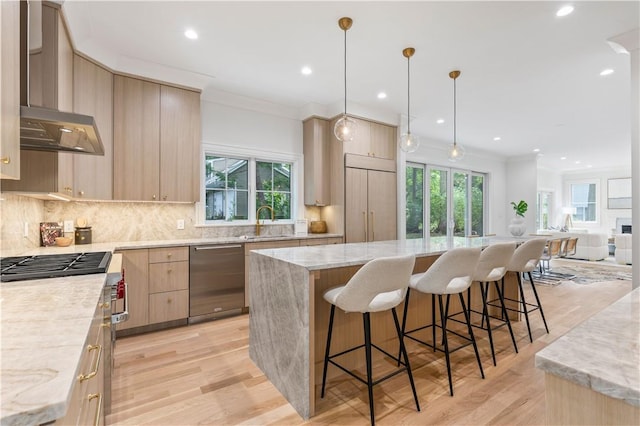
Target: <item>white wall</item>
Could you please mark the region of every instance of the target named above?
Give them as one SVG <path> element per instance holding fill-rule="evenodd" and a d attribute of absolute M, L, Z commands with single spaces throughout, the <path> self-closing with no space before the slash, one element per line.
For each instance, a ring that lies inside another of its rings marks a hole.
<path fill-rule="evenodd" d="M 572 182 L 597 182 L 599 187 L 598 199 L 600 206 L 596 223 L 576 223 L 574 220 L 574 227 L 579 228 L 585 228 L 592 232 L 605 233 L 608 235 L 612 235 L 612 230 L 616 225 L 616 218 L 632 218 L 632 209 L 607 209 L 607 180 L 613 178 L 626 178 L 631 177 L 631 167 L 612 170 L 604 170 L 564 174 L 562 179 L 563 191 L 563 205 L 569 206 L 571 201 L 570 186 Z"/>
<path fill-rule="evenodd" d="M 508 179 L 506 183 L 506 201 L 503 205 L 507 219 L 506 226 L 515 215 L 513 208 L 510 203 L 515 201 L 516 205 L 520 200 L 524 200 L 528 205 L 528 210 L 525 215 L 526 233 L 532 233 L 536 231 L 537 176 L 537 156 L 533 155 L 508 159 L 506 166 L 506 175 Z M 505 225 L 504 233 L 507 234 L 507 229 Z"/>
<path fill-rule="evenodd" d="M 500 235 L 505 235 L 508 220 L 505 215 L 506 210 L 502 207 L 507 204 L 505 196 L 507 176 L 506 159 L 501 157 L 478 150 L 467 150 L 463 160 L 455 163 L 449 161 L 447 155 L 448 145 L 442 142 L 422 138 L 420 147 L 417 151 L 406 155 L 406 161 L 459 169 L 487 174 L 487 188 L 488 202 L 486 229 L 486 233 L 496 233 Z M 403 164 L 397 177 L 403 182 L 405 169 Z M 402 200 L 400 211 L 404 211 L 404 200 Z M 402 219 L 404 224 L 404 215 L 399 215 Z M 404 196 L 404 187 L 401 192 Z"/>
<path fill-rule="evenodd" d="M 282 153 L 303 154 L 303 129 L 301 120 L 280 115 L 270 114 L 263 111 L 244 109 L 234 106 L 230 106 L 212 102 L 207 100 L 202 100 L 201 104 L 202 118 L 202 142 L 265 150 L 269 150 Z"/>

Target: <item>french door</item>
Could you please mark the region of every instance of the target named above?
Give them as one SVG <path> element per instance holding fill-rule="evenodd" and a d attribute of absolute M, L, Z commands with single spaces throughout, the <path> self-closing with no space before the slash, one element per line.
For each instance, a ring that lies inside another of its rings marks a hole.
<path fill-rule="evenodd" d="M 484 235 L 486 184 L 485 175 L 465 170 L 418 164 L 407 163 L 407 238 L 422 238 L 426 235 L 431 236 L 457 236 Z M 423 193 L 421 197 L 417 197 L 421 189 Z"/>

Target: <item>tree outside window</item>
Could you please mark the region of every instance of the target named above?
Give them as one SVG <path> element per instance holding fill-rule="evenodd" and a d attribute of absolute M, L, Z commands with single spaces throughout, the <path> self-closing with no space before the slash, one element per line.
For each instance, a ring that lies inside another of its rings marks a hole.
<path fill-rule="evenodd" d="M 292 164 L 288 163 L 283 163 L 256 161 L 256 208 L 266 205 L 271 207 L 274 211 L 276 219 L 291 219 L 291 174 Z"/>
<path fill-rule="evenodd" d="M 244 159 L 222 157 L 211 155 L 205 155 L 205 220 L 248 220 L 248 161 Z"/>

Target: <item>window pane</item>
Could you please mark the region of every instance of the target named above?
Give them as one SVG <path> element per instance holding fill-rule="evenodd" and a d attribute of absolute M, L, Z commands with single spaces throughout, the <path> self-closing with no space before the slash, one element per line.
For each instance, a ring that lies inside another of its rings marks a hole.
<path fill-rule="evenodd" d="M 248 160 L 234 158 L 230 158 L 207 154 L 205 158 L 205 216 L 206 220 L 221 220 L 248 219 Z"/>
<path fill-rule="evenodd" d="M 423 197 L 424 189 L 424 168 L 415 166 L 407 166 L 406 171 L 406 239 L 419 238 L 424 238 L 423 229 L 424 207 Z"/>
<path fill-rule="evenodd" d="M 586 183 L 582 184 L 571 184 L 571 199 L 572 207 L 576 207 L 576 214 L 572 216 L 574 220 L 578 221 L 595 222 L 596 220 L 596 210 L 597 206 L 596 197 L 596 184 L 592 183 Z"/>
<path fill-rule="evenodd" d="M 272 207 L 275 213 L 276 219 L 291 219 L 291 195 L 290 191 L 291 185 L 291 163 L 277 163 L 256 161 L 256 206 L 259 207 L 265 205 Z"/>
<path fill-rule="evenodd" d="M 448 175 L 447 171 L 439 170 L 431 170 L 430 175 L 430 236 L 447 236 L 447 211 L 448 207 L 447 192 L 447 185 Z"/>
<path fill-rule="evenodd" d="M 484 230 L 483 226 L 484 218 L 483 211 L 484 213 L 484 177 L 482 176 L 473 175 L 471 183 L 472 187 L 471 188 L 471 235 L 484 235 Z"/>
<path fill-rule="evenodd" d="M 465 236 L 465 229 L 467 210 L 467 183 L 468 175 L 464 173 L 455 172 L 453 178 L 453 195 L 454 207 L 454 225 L 453 236 Z"/>

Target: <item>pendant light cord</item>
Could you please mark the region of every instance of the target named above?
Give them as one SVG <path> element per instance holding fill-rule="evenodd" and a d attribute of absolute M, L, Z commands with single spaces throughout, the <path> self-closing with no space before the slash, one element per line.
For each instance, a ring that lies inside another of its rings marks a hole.
<path fill-rule="evenodd" d="M 347 31 L 345 28 L 344 33 L 344 115 L 346 118 L 347 110 Z"/>
<path fill-rule="evenodd" d="M 454 78 L 454 113 L 453 117 L 454 123 L 453 121 L 454 127 L 454 147 L 457 143 L 456 130 L 456 113 L 457 109 L 456 104 L 456 78 Z"/>
<path fill-rule="evenodd" d="M 407 133 L 411 135 L 410 128 L 410 57 L 407 57 L 407 79 L 408 83 L 407 88 L 407 97 L 408 101 L 407 110 L 408 117 L 407 118 Z"/>

